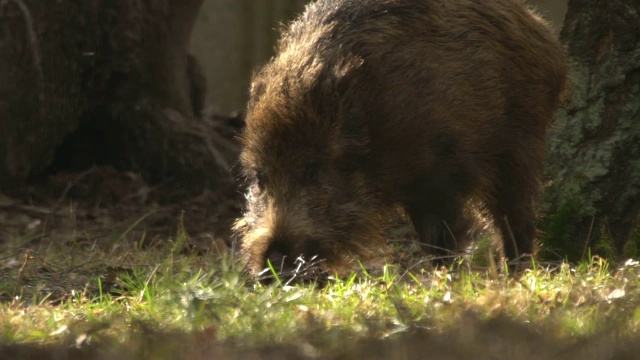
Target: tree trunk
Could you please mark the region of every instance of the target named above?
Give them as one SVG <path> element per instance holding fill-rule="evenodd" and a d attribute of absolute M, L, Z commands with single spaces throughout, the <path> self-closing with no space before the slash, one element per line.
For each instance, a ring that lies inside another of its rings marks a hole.
<path fill-rule="evenodd" d="M 175 180 L 179 184 L 196 188 L 215 185 L 229 180 L 228 169 L 231 160 L 220 154 L 217 148 L 225 140 L 216 138 L 211 125 L 195 117 L 201 110 L 206 84 L 199 66 L 187 53 L 191 31 L 203 0 L 90 0 L 80 1 L 0 0 L 0 135 L 0 190 L 19 187 L 30 176 L 36 175 L 50 168 L 82 169 L 97 163 L 110 163 L 120 168 L 139 171 L 154 181 Z"/>
<path fill-rule="evenodd" d="M 573 68 L 573 82 L 570 105 L 560 117 L 550 143 L 549 173 L 553 181 L 547 193 L 546 219 L 543 227 L 548 248 L 563 248 L 572 260 L 585 254 L 588 248 L 602 252 L 611 251 L 618 255 L 635 255 L 636 250 L 625 245 L 636 244 L 640 238 L 637 228 L 640 211 L 640 3 L 636 1 L 618 0 L 570 0 L 561 38 L 566 44 Z"/>

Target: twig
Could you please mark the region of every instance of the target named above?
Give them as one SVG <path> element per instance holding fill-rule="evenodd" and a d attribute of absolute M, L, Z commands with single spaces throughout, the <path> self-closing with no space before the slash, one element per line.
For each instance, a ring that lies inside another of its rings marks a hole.
<path fill-rule="evenodd" d="M 231 167 L 222 154 L 214 145 L 210 137 L 205 135 L 210 131 L 206 126 L 193 122 L 186 126 L 185 126 L 183 121 L 180 120 L 185 118 L 177 111 L 172 109 L 164 110 L 164 114 L 168 120 L 169 120 L 175 125 L 177 125 L 176 130 L 188 135 L 195 137 L 203 141 L 206 148 L 221 169 L 229 170 Z"/>
<path fill-rule="evenodd" d="M 443 220 L 443 222 L 446 228 L 449 232 L 453 240 L 455 245 L 455 249 L 457 250 L 458 248 L 457 244 L 457 240 L 451 229 L 446 221 Z"/>
<path fill-rule="evenodd" d="M 30 251 L 28 248 L 25 252 L 24 260 L 23 264 L 20 269 L 17 276 L 16 285 L 14 289 L 13 296 L 12 296 L 15 300 L 16 295 L 17 295 L 20 288 L 21 283 L 25 269 L 29 261 L 30 257 Z"/>
<path fill-rule="evenodd" d="M 412 265 L 408 267 L 407 268 L 399 278 L 398 281 L 399 282 L 412 270 L 422 264 L 426 262 L 426 260 L 424 259 L 420 259 L 420 260 L 416 262 Z"/>
<path fill-rule="evenodd" d="M 581 257 L 583 260 L 586 255 L 587 250 L 589 246 L 590 239 L 592 232 L 592 231 L 594 224 L 595 218 L 595 214 L 592 218 L 589 229 L 587 239 L 585 245 L 583 249 L 582 257 Z"/>
<path fill-rule="evenodd" d="M 95 165 L 88 170 L 78 175 L 73 181 L 68 183 L 65 189 L 50 211 L 51 214 L 55 213 L 55 211 L 57 211 L 64 201 L 67 195 L 71 188 L 81 181 L 83 178 L 95 171 L 97 167 Z"/>
<path fill-rule="evenodd" d="M 504 221 L 507 229 L 509 233 L 510 238 L 515 252 L 515 258 L 518 259 L 520 258 L 520 254 L 519 254 L 516 240 L 509 223 L 507 216 L 504 216 Z"/>

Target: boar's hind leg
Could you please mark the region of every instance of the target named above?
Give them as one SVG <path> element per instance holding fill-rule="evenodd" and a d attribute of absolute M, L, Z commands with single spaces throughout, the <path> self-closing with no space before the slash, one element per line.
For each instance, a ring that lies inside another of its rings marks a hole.
<path fill-rule="evenodd" d="M 465 215 L 463 202 L 452 198 L 440 201 L 429 201 L 427 207 L 423 204 L 409 206 L 408 213 L 410 217 L 421 243 L 425 245 L 425 251 L 436 256 L 438 260 L 444 260 L 455 255 L 457 250 L 465 243 L 472 227 L 472 220 Z"/>
<path fill-rule="evenodd" d="M 542 171 L 542 165 L 538 159 L 526 158 L 518 158 L 518 155 L 511 155 L 501 164 L 499 183 L 493 196 L 487 205 L 502 236 L 504 253 L 507 260 L 515 260 L 525 255 L 534 255 L 534 241 L 536 234 L 536 214 L 535 205 L 538 192 L 540 175 Z M 529 147 L 530 153 L 535 153 L 535 147 Z M 544 146 L 542 143 L 537 146 Z"/>

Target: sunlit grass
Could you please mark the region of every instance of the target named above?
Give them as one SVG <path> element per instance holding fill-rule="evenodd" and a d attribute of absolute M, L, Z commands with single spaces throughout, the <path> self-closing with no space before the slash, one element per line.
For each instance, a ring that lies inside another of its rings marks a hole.
<path fill-rule="evenodd" d="M 517 276 L 508 276 L 490 266 L 479 269 L 462 260 L 449 267 L 435 270 L 408 270 L 396 265 L 386 265 L 380 269 L 362 269 L 358 274 L 334 275 L 320 285 L 314 283 L 287 285 L 287 278 L 279 278 L 268 286 L 256 282 L 243 272 L 237 260 L 229 254 L 195 253 L 186 250 L 186 235 L 180 233 L 168 244 L 145 247 L 142 240 L 130 241 L 118 236 L 108 247 L 78 244 L 63 248 L 53 246 L 29 251 L 19 250 L 2 260 L 7 266 L 0 271 L 0 288 L 4 300 L 0 304 L 0 342 L 5 343 L 57 344 L 70 341 L 79 346 L 88 341 L 124 343 L 139 326 L 156 331 L 205 334 L 212 340 L 228 341 L 245 346 L 256 346 L 273 343 L 290 344 L 308 343 L 324 353 L 336 353 L 359 339 L 383 339 L 415 329 L 425 329 L 437 333 L 444 333 L 457 326 L 470 314 L 483 320 L 505 315 L 519 323 L 544 328 L 546 333 L 560 339 L 590 336 L 612 328 L 626 336 L 636 336 L 640 326 L 640 266 L 632 260 L 616 269 L 602 259 L 595 257 L 574 266 L 562 262 L 544 267 L 537 265 Z"/>

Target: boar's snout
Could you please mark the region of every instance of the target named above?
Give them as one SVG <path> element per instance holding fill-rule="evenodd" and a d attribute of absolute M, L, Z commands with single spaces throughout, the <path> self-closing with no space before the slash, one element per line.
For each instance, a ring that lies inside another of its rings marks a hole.
<path fill-rule="evenodd" d="M 312 246 L 313 240 L 306 238 L 303 239 L 291 237 L 276 236 L 272 238 L 264 253 L 259 260 L 260 264 L 254 264 L 257 271 L 264 274 L 269 273 L 272 267 L 278 274 L 289 275 L 301 275 L 311 268 L 323 261 L 319 250 Z"/>
<path fill-rule="evenodd" d="M 266 268 L 269 266 L 268 262 L 270 262 L 272 267 L 277 271 L 282 272 L 290 271 L 294 269 L 295 257 L 291 252 L 290 246 L 287 246 L 285 242 L 279 241 L 274 241 L 268 246 L 264 255 L 264 262 L 263 267 Z"/>

